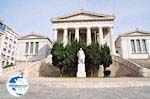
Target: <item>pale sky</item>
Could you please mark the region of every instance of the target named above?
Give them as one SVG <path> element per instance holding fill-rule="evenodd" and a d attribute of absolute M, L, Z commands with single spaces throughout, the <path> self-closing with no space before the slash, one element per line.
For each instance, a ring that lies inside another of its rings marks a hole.
<path fill-rule="evenodd" d="M 110 14 L 110 15 L 114 14 L 116 17 L 114 26 L 114 30 L 113 39 L 115 39 L 119 34 L 130 31 L 135 30 L 133 29 L 138 28 L 145 31 L 150 31 L 150 0 L 0 0 L 0 20 L 2 20 L 10 27 L 15 31 L 22 36 L 28 34 L 32 32 L 34 32 L 47 36 L 51 39 L 53 40 L 52 22 L 49 20 L 53 17 L 61 16 L 67 14 L 78 11 L 79 11 L 83 6 L 85 10 L 105 14 Z"/>

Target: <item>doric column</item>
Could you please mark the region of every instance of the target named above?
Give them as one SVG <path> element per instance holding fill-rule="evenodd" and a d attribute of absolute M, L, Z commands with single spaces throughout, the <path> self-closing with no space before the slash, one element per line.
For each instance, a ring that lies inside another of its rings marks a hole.
<path fill-rule="evenodd" d="M 135 49 L 135 53 L 137 53 L 137 44 L 136 39 L 134 39 Z"/>
<path fill-rule="evenodd" d="M 107 32 L 107 44 L 110 48 L 111 50 L 112 48 L 112 44 L 111 46 L 112 41 L 111 34 L 111 30 L 108 34 Z"/>
<path fill-rule="evenodd" d="M 150 58 L 150 40 L 146 40 L 146 43 L 147 51 L 149 55 L 149 60 Z"/>
<path fill-rule="evenodd" d="M 87 28 L 87 37 L 86 35 L 87 46 L 91 44 L 91 29 L 89 28 Z"/>
<path fill-rule="evenodd" d="M 54 37 L 53 40 L 54 42 L 57 41 L 57 29 L 53 29 L 54 33 Z"/>
<path fill-rule="evenodd" d="M 75 31 L 75 38 L 78 42 L 79 40 L 79 28 L 76 28 Z"/>
<path fill-rule="evenodd" d="M 139 39 L 140 41 L 141 52 L 143 53 L 144 52 L 143 48 L 142 39 Z"/>
<path fill-rule="evenodd" d="M 64 29 L 63 38 L 63 42 L 64 46 L 67 45 L 68 41 L 68 34 L 67 29 Z"/>
<path fill-rule="evenodd" d="M 110 27 L 109 36 L 108 35 L 109 43 L 112 54 L 116 54 L 115 43 L 114 41 L 113 43 L 112 35 L 113 31 L 113 27 Z"/>
<path fill-rule="evenodd" d="M 99 27 L 99 31 L 98 35 L 99 41 L 99 45 L 103 45 L 103 34 L 102 27 Z"/>

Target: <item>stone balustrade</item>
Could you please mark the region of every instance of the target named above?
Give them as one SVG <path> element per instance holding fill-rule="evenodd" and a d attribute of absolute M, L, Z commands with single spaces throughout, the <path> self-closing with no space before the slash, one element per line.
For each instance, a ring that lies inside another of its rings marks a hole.
<path fill-rule="evenodd" d="M 139 72 L 139 76 L 141 76 L 140 72 L 142 69 L 143 68 L 139 65 L 131 61 L 124 59 L 119 56 L 113 55 L 112 53 L 112 59 L 115 61 L 119 62 L 119 63 L 124 65 L 133 70 L 137 72 Z"/>

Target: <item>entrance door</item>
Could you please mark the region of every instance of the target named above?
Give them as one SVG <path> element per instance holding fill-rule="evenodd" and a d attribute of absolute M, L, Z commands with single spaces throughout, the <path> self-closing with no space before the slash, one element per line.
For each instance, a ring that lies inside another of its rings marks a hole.
<path fill-rule="evenodd" d="M 87 40 L 86 42 L 86 31 L 87 33 L 86 29 L 80 29 L 79 33 L 80 41 L 86 44 Z"/>

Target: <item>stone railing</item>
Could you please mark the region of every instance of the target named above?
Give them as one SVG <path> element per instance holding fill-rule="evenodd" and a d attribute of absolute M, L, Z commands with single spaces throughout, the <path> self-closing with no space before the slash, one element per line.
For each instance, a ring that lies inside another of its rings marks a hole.
<path fill-rule="evenodd" d="M 22 65 L 20 66 L 13 66 L 3 69 L 3 73 L 11 72 L 15 70 L 19 70 L 25 67 Z"/>
<path fill-rule="evenodd" d="M 136 71 L 136 72 L 141 70 L 143 68 L 141 66 L 131 61 L 124 59 L 119 56 L 115 55 L 112 54 L 112 59 L 115 61 L 119 62 L 119 63 L 124 65 L 128 67 L 129 68 L 130 68 L 135 71 Z"/>
<path fill-rule="evenodd" d="M 8 67 L 3 69 L 3 73 L 12 72 L 18 70 L 24 69 L 26 66 L 25 61 L 24 63 L 18 64 L 17 64 L 14 66 Z M 29 65 L 32 63 L 28 62 L 28 66 Z"/>

